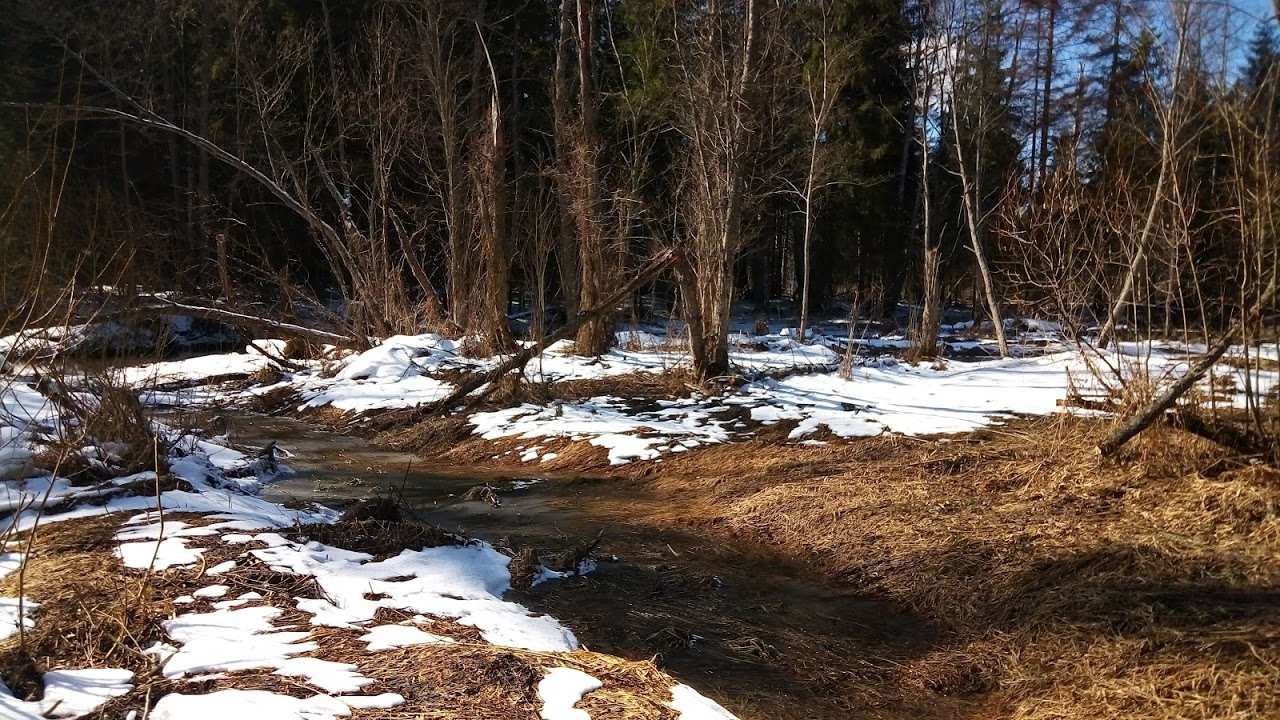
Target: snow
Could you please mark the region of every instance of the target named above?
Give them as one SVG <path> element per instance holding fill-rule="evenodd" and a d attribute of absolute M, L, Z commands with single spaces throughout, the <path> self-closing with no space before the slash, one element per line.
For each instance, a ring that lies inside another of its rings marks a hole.
<path fill-rule="evenodd" d="M 692 688 L 682 684 L 671 688 L 672 698 L 671 707 L 679 713 L 680 720 L 737 720 L 735 716 L 730 713 L 716 702 L 702 695 Z"/>
<path fill-rule="evenodd" d="M 252 718 L 256 720 L 329 720 L 350 715 L 350 707 L 340 700 L 328 695 L 317 695 L 304 699 L 258 690 L 243 690 L 227 689 L 199 695 L 171 693 L 158 700 L 150 715 L 151 720 L 226 720 L 230 718 Z"/>
<path fill-rule="evenodd" d="M 19 598 L 0 597 L 0 642 L 18 633 L 19 603 Z M 0 581 L 6 576 L 18 570 L 21 566 L 24 556 L 17 553 L 0 553 Z M 28 629 L 35 626 L 30 612 L 39 605 L 28 600 L 23 604 L 23 627 Z"/>
<path fill-rule="evenodd" d="M 20 602 L 18 598 L 0 597 L 0 642 L 18 633 L 18 623 Z M 28 629 L 34 627 L 34 622 L 31 616 L 32 611 L 39 605 L 29 600 L 22 604 L 23 627 Z"/>
<path fill-rule="evenodd" d="M 159 362 L 121 369 L 121 379 L 127 384 L 138 387 L 181 381 L 193 381 L 221 376 L 236 375 L 248 375 L 275 365 L 252 346 L 248 346 L 245 352 L 203 355 L 181 360 Z"/>
<path fill-rule="evenodd" d="M 329 661 L 310 657 L 295 657 L 282 662 L 274 674 L 284 676 L 305 678 L 308 683 L 320 688 L 329 693 L 344 693 L 357 692 L 367 685 L 372 684 L 374 680 L 360 674 L 356 665 Z"/>
<path fill-rule="evenodd" d="M 434 334 L 418 336 L 393 336 L 366 352 L 348 357 L 331 381 L 319 377 L 303 385 L 305 401 L 303 408 L 329 405 L 343 410 L 407 407 L 438 400 L 452 390 L 451 385 L 422 374 L 427 371 L 453 364 L 457 361 L 457 347 L 454 342 Z"/>
<path fill-rule="evenodd" d="M 441 547 L 403 551 L 400 555 L 373 563 L 368 555 L 333 548 L 313 542 L 303 545 L 293 543 L 251 552 L 277 571 L 314 576 L 326 599 L 298 599 L 297 608 L 313 615 L 312 624 L 348 627 L 370 622 L 379 608 L 387 607 L 448 619 L 480 629 L 483 638 L 492 644 L 541 652 L 570 651 L 579 647 L 573 634 L 550 616 L 532 616 L 524 606 L 500 599 L 510 587 L 509 558 L 485 543 L 476 543 L 461 547 Z"/>
<path fill-rule="evenodd" d="M 167 490 L 154 497 L 125 495 L 123 485 L 154 482 L 155 473 L 141 473 L 88 488 L 37 471 L 33 461 L 43 439 L 64 432 L 59 419 L 37 391 L 21 383 L 11 383 L 0 390 L 0 509 L 14 530 L 122 512 L 131 517 L 117 534 L 117 553 L 125 567 L 164 570 L 198 564 L 210 544 L 240 545 L 241 555 L 206 570 L 211 580 L 249 562 L 314 580 L 319 596 L 270 605 L 255 591 L 228 598 L 233 584 L 210 584 L 174 601 L 181 610 L 163 625 L 168 641 L 154 646 L 165 678 L 188 680 L 255 668 L 308 684 L 318 693 L 303 699 L 262 691 L 222 690 L 202 695 L 170 694 L 158 701 L 151 718 L 243 718 L 345 718 L 353 708 L 391 708 L 405 701 L 393 693 L 358 695 L 373 683 L 356 665 L 313 658 L 329 635 L 314 626 L 356 628 L 368 653 L 455 641 L 429 631 L 434 621 L 474 626 L 490 644 L 544 653 L 575 652 L 579 641 L 560 622 L 502 598 L 510 588 L 509 558 L 484 542 L 406 551 L 386 559 L 286 537 L 290 528 L 337 518 L 331 509 L 289 510 L 254 495 L 270 475 L 249 454 L 206 438 L 169 431 L 175 449 L 169 467 L 191 490 Z M 884 433 L 923 435 L 964 432 L 1022 415 L 1062 413 L 1059 403 L 1073 386 L 1090 393 L 1114 375 L 1170 380 L 1185 372 L 1202 348 L 1166 343 L 1121 343 L 1106 351 L 1080 351 L 1057 342 L 1058 327 L 1047 321 L 1023 320 L 1015 358 L 913 365 L 888 357 L 858 358 L 847 380 L 837 373 L 847 341 L 814 336 L 812 345 L 788 335 L 734 335 L 730 358 L 745 382 L 718 395 L 640 401 L 607 395 L 543 406 L 530 404 L 469 415 L 476 437 L 515 440 L 520 446 L 505 456 L 525 463 L 555 460 L 557 443 L 586 442 L 603 449 L 611 464 L 652 461 L 706 445 L 746 441 L 763 425 L 791 422 L 790 439 L 806 446 Z M 442 370 L 486 371 L 501 360 L 459 358 L 458 342 L 436 335 L 392 337 L 365 352 L 286 374 L 280 386 L 297 391 L 303 407 L 329 406 L 357 412 L 419 405 L 437 400 L 453 389 Z M 620 335 L 620 346 L 598 358 L 575 357 L 569 344 L 558 343 L 528 365 L 525 377 L 536 382 L 606 378 L 629 373 L 662 373 L 689 363 L 681 342 L 656 333 L 638 331 Z M 22 703 L 0 690 L 0 716 L 25 720 L 45 716 L 62 697 L 55 714 L 91 712 L 110 696 L 127 692 L 131 678 L 124 670 L 91 669 L 49 672 L 49 694 L 40 703 Z M 251 372 L 270 364 L 259 352 L 251 351 L 141 366 L 124 372 L 137 385 Z M 578 670 L 562 667 L 550 669 L 538 685 L 545 720 L 585 720 L 588 714 L 574 706 L 601 682 Z M 733 715 L 686 685 L 674 685 L 670 707 L 686 720 L 725 720 Z M 1220 390 L 1224 403 L 1241 404 L 1246 371 L 1223 365 L 1214 370 L 1238 390 Z M 0 598 L 0 640 L 17 631 L 17 598 Z M 855 339 L 853 349 L 876 352 L 910 346 L 904 337 Z M 1263 394 L 1280 386 L 1280 372 L 1252 370 L 1246 380 Z M 419 614 L 406 624 L 375 624 L 378 611 L 385 608 Z M 211 402 L 232 403 L 255 392 L 199 390 Z M 948 338 L 951 349 L 990 350 L 989 341 Z M 1232 357 L 1276 357 L 1276 348 L 1233 348 Z M 161 510 L 204 515 L 199 525 L 162 518 Z M 0 553 L 0 578 L 20 567 L 20 555 Z M 297 609 L 308 616 L 305 625 L 281 627 L 281 617 Z M 104 459 L 120 448 L 84 448 L 85 457 Z M 1115 368 L 1100 379 L 1090 365 Z M 40 617 L 28 612 L 23 622 L 30 628 Z M 564 575 L 544 570 L 538 580 Z M 58 510 L 41 516 L 41 505 Z"/>
<path fill-rule="evenodd" d="M 379 651 L 425 644 L 444 644 L 456 642 L 449 638 L 425 632 L 415 627 L 403 625 L 382 625 L 370 628 L 368 633 L 359 639 L 363 642 L 368 642 L 367 649 L 371 651 Z"/>
<path fill-rule="evenodd" d="M 623 464 L 632 460 L 654 459 L 660 455 L 657 447 L 670 444 L 674 439 L 692 439 L 699 443 L 716 443 L 728 441 L 730 433 L 711 417 L 710 409 L 702 406 L 697 400 L 673 401 L 659 411 L 631 412 L 624 400 L 608 397 L 594 397 L 582 403 L 564 403 L 547 407 L 527 404 L 514 408 L 473 414 L 469 420 L 475 427 L 474 433 L 489 440 L 507 437 L 530 439 L 557 437 L 588 440 L 591 444 L 606 448 L 611 464 Z"/>
<path fill-rule="evenodd" d="M 163 666 L 163 673 L 167 679 L 214 671 L 229 671 L 268 667 L 279 668 L 293 655 L 316 650 L 320 647 L 315 642 L 303 642 L 310 634 L 305 631 L 278 631 L 271 622 L 283 612 L 279 608 L 261 606 L 182 615 L 164 623 L 165 631 L 180 647 Z"/>
<path fill-rule="evenodd" d="M 228 560 L 213 566 L 206 570 L 206 575 L 217 575 L 225 573 L 235 569 L 237 565 L 236 561 L 232 560 Z"/>
<path fill-rule="evenodd" d="M 33 436 L 39 433 L 56 431 L 59 426 L 58 418 L 47 400 L 32 388 L 23 383 L 0 380 L 0 480 L 5 488 L 0 497 L 0 513 L 13 509 L 31 498 L 9 486 L 40 482 L 33 477 L 38 474 L 33 462 L 35 455 L 32 444 Z M 29 495 L 36 495 L 34 489 Z"/>
<path fill-rule="evenodd" d="M 1126 378 L 1142 372 L 1168 381 L 1185 372 L 1194 356 L 1206 348 L 1162 341 L 1121 343 L 1106 352 L 1066 345 L 1058 323 L 1039 318 L 1009 319 L 1012 359 L 997 359 L 991 339 L 975 336 L 971 321 L 945 325 L 943 340 L 949 351 L 972 351 L 972 361 L 949 360 L 932 365 L 912 365 L 882 354 L 911 347 L 912 341 L 900 335 L 828 337 L 814 331 L 808 343 L 799 342 L 793 331 L 754 336 L 744 331 L 755 324 L 744 313 L 735 323 L 729 357 L 735 373 L 756 379 L 719 397 L 694 396 L 665 402 L 659 409 L 621 397 L 599 396 L 584 401 L 522 406 L 471 415 L 475 435 L 488 439 L 512 438 L 531 441 L 503 458 L 528 463 L 548 462 L 558 455 L 545 447 L 549 439 L 589 443 L 603 448 L 611 464 L 659 460 L 665 455 L 706 445 L 749 440 L 756 430 L 741 421 L 740 408 L 756 423 L 795 422 L 791 437 L 799 441 L 822 431 L 843 439 L 890 433 L 918 435 L 964 432 L 1019 416 L 1064 412 L 1058 404 L 1073 386 L 1088 391 L 1100 385 L 1091 367 L 1114 368 Z M 439 370 L 482 372 L 494 367 L 502 358 L 462 358 L 458 351 L 464 341 L 426 334 L 388 338 L 369 350 L 295 372 L 273 388 L 288 387 L 301 396 L 300 410 L 325 406 L 356 413 L 417 406 L 438 401 L 455 388 Z M 652 327 L 619 332 L 617 346 L 599 357 L 577 357 L 569 340 L 554 344 L 527 365 L 524 376 L 531 382 L 602 379 L 630 373 L 662 373 L 689 365 L 690 358 L 679 326 L 662 330 Z M 197 378 L 260 366 L 266 359 L 254 351 L 142 366 L 129 371 L 131 378 Z M 192 449 L 206 453 L 215 466 L 238 466 L 248 462 L 242 455 L 207 444 Z M 1249 383 L 1264 393 L 1280 384 L 1280 372 L 1249 371 Z M 1275 347 L 1232 348 L 1230 356 L 1272 357 L 1280 354 Z M 1223 365 L 1216 369 L 1218 376 L 1231 376 L 1237 389 L 1245 387 L 1245 371 Z M 838 374 L 847 347 L 853 354 L 853 378 L 844 380 Z M 14 450 L 8 458 L 14 472 L 29 472 L 22 450 Z M 260 390 L 218 394 L 219 403 L 247 399 Z M 1236 392 L 1226 402 L 1242 406 L 1244 394 Z M 776 371 L 785 371 L 780 380 L 759 375 Z M 841 331 L 841 323 L 827 323 L 825 331 Z M 43 397 L 26 398 L 38 406 Z"/>
<path fill-rule="evenodd" d="M 789 418 L 799 422 L 791 437 L 803 437 L 823 426 L 839 437 L 874 435 L 887 431 L 911 435 L 966 432 L 990 424 L 994 418 L 1008 418 L 1018 414 L 1048 414 L 1058 411 L 1057 401 L 1066 396 L 1069 377 L 1075 377 L 1080 385 L 1087 382 L 1071 353 L 1024 360 L 1015 359 L 966 364 L 943 370 L 905 365 L 862 368 L 848 381 L 832 375 L 799 375 L 757 383 L 727 402 L 751 408 L 752 418 L 767 423 Z"/>
<path fill-rule="evenodd" d="M 187 541 L 181 538 L 166 538 L 155 542 L 139 542 L 122 544 L 117 549 L 117 554 L 122 560 L 125 567 L 141 569 L 151 568 L 157 570 L 162 570 L 177 566 L 187 566 L 198 562 L 203 552 L 203 548 L 187 548 Z"/>
<path fill-rule="evenodd" d="M 543 703 L 540 713 L 541 720 L 590 720 L 590 715 L 585 711 L 573 707 L 587 694 L 602 687 L 602 683 L 597 679 L 577 669 L 562 667 L 550 669 L 538 685 L 538 694 Z"/>
<path fill-rule="evenodd" d="M 16 699 L 4 684 L 0 682 L 0 716 L 8 720 L 41 720 L 45 718 L 73 718 L 91 713 L 112 697 L 123 695 L 131 690 L 132 672 L 121 669 L 85 669 L 81 670 L 56 670 L 43 673 L 45 689 L 43 699 L 32 702 L 26 702 Z"/>

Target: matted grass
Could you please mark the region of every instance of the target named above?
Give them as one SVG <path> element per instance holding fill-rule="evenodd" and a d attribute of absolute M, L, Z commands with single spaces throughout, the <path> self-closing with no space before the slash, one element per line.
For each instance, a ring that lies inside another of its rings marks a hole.
<path fill-rule="evenodd" d="M 896 603 L 945 630 L 939 649 L 905 664 L 898 680 L 901 692 L 981 697 L 984 717 L 1071 718 L 1280 717 L 1280 473 L 1267 467 L 1224 464 L 1228 452 L 1192 435 L 1158 427 L 1138 439 L 1114 462 L 1103 462 L 1093 449 L 1109 427 L 1107 422 L 1055 417 L 990 428 L 943 442 L 889 436 L 818 448 L 782 447 L 760 443 L 706 449 L 662 464 L 632 469 L 656 488 L 701 500 L 696 507 L 683 502 L 678 516 L 713 530 L 745 533 L 813 563 L 832 579 Z"/>

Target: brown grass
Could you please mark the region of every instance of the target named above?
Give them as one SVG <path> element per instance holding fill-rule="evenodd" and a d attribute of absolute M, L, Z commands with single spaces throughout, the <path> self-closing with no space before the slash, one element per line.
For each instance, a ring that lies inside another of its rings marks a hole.
<path fill-rule="evenodd" d="M 384 559 L 398 554 L 405 549 L 418 549 L 461 544 L 462 539 L 437 527 L 413 523 L 383 521 L 374 519 L 338 522 L 333 524 L 315 524 L 303 525 L 291 533 L 291 539 L 299 542 L 314 541 L 372 555 L 377 559 Z"/>
<path fill-rule="evenodd" d="M 643 521 L 715 535 L 745 536 L 801 560 L 841 587 L 884 598 L 944 630 L 937 648 L 902 662 L 886 682 L 898 707 L 926 707 L 959 698 L 980 717 L 1041 718 L 1280 717 L 1280 479 L 1280 474 L 1200 438 L 1168 427 L 1155 427 L 1131 443 L 1115 461 L 1102 461 L 1093 450 L 1111 423 L 1063 416 L 1019 421 L 944 440 L 884 436 L 809 448 L 786 444 L 787 426 L 768 430 L 750 442 L 708 447 L 652 462 L 610 469 L 604 449 L 564 440 L 479 440 L 464 417 L 434 418 L 406 426 L 389 413 L 377 439 L 448 464 L 518 467 L 516 447 L 537 444 L 560 457 L 534 466 L 536 472 L 557 471 L 635 479 L 671 501 Z M 642 402 L 678 391 L 661 378 L 629 376 L 520 390 L 528 401 L 572 400 L 608 393 Z M 1132 382 L 1107 396 L 1107 402 L 1134 408 L 1149 399 L 1155 387 Z"/>
<path fill-rule="evenodd" d="M 633 473 L 652 475 L 648 484 L 674 494 L 704 498 L 697 508 L 680 502 L 680 516 L 713 529 L 750 535 L 816 564 L 824 573 L 862 591 L 890 599 L 945 629 L 942 648 L 904 665 L 899 680 L 903 691 L 982 697 L 986 716 L 1023 718 L 1172 717 L 1280 717 L 1280 497 L 1280 472 L 1254 466 L 1222 471 L 1226 451 L 1197 437 L 1158 427 L 1131 444 L 1116 462 L 1102 462 L 1093 450 L 1108 423 L 1057 417 L 993 428 L 941 443 L 889 436 L 819 449 L 757 445 L 711 448 Z"/>
<path fill-rule="evenodd" d="M 114 553 L 114 535 L 127 515 L 111 515 L 40 527 L 34 548 L 25 565 L 24 596 L 39 603 L 33 628 L 26 632 L 26 651 L 39 671 L 96 667 L 119 667 L 131 670 L 142 680 L 154 676 L 155 660 L 141 652 L 162 634 L 159 623 L 170 615 L 172 606 L 158 597 L 158 585 L 139 573 L 124 570 Z M 0 644 L 0 674 L 10 680 L 22 652 L 17 635 Z M 0 594 L 16 595 L 19 579 L 16 572 L 0 583 Z"/>

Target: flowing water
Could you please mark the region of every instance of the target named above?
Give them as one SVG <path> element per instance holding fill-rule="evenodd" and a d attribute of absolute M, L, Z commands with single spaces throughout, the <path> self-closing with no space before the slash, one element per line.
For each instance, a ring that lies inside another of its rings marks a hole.
<path fill-rule="evenodd" d="M 246 414 L 224 415 L 231 442 L 260 447 L 272 442 L 293 455 L 284 461 L 296 472 L 268 486 L 262 495 L 277 502 L 316 502 L 339 508 L 384 491 L 399 495 L 418 519 L 511 548 L 533 547 L 545 563 L 598 537 L 596 569 L 586 575 L 543 583 L 527 591 L 513 591 L 509 596 L 536 611 L 552 614 L 572 629 L 587 648 L 638 660 L 655 658 L 667 673 L 719 699 L 744 720 L 763 718 L 842 718 L 872 714 L 881 717 L 953 717 L 959 708 L 906 702 L 898 690 L 901 667 L 936 645 L 935 633 L 921 622 L 885 604 L 822 583 L 798 565 L 755 543 L 706 534 L 670 523 L 672 499 L 653 494 L 642 485 L 616 479 L 545 476 L 502 477 L 447 467 L 290 419 Z M 501 503 L 461 500 L 468 489 L 485 483 L 494 490 Z"/>

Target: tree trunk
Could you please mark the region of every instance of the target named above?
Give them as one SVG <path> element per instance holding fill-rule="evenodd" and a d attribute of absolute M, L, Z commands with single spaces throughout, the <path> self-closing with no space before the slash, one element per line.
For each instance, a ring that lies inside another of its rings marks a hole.
<path fill-rule="evenodd" d="M 941 292 L 939 272 L 940 268 L 940 250 L 934 247 L 926 247 L 922 261 L 922 281 L 923 285 L 922 300 L 923 307 L 918 331 L 916 352 L 919 359 L 932 359 L 938 355 L 938 338 L 941 316 Z"/>
<path fill-rule="evenodd" d="M 977 181 L 970 173 L 966 166 L 959 130 L 958 112 L 953 99 L 951 104 L 952 124 L 958 170 L 961 182 L 962 200 L 968 227 L 972 251 L 977 262 L 986 306 L 991 318 L 1001 357 L 1009 357 L 1009 350 L 998 302 L 995 294 L 993 280 L 982 243 L 981 231 L 982 223 L 978 204 L 981 197 Z"/>
<path fill-rule="evenodd" d="M 1046 181 L 1049 150 L 1049 141 L 1053 80 L 1055 65 L 1055 30 L 1057 11 L 1057 0 L 1048 0 L 1048 17 L 1046 30 L 1047 42 L 1044 65 L 1043 88 L 1043 98 L 1041 116 L 1039 171 L 1038 175 L 1040 186 L 1043 187 Z"/>

